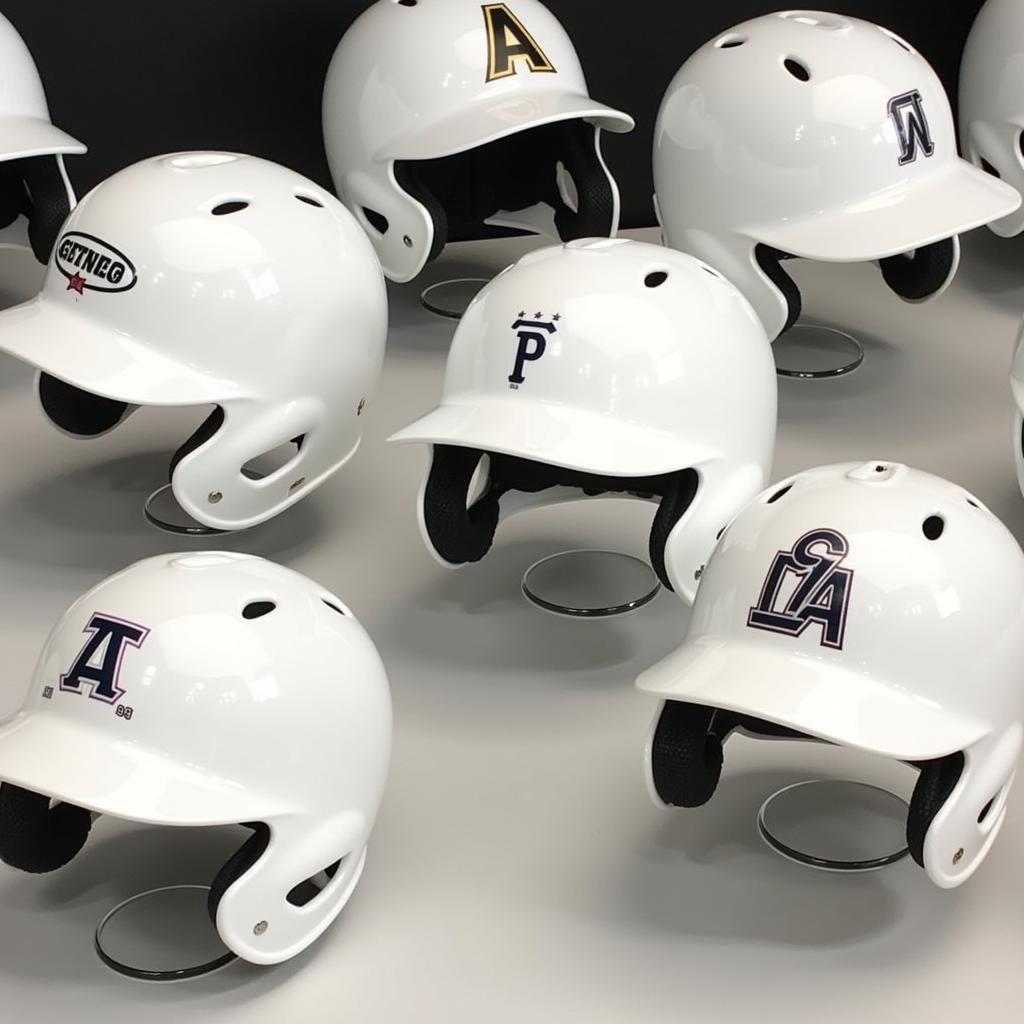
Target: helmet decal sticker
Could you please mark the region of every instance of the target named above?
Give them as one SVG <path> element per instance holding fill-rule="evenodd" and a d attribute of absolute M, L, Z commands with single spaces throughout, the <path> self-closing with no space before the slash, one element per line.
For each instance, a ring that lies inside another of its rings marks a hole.
<path fill-rule="evenodd" d="M 137 284 L 137 272 L 131 260 L 114 247 L 93 235 L 74 231 L 63 234 L 55 250 L 54 258 L 56 267 L 69 282 L 67 290 L 73 290 L 82 296 L 86 290 L 108 292 L 126 292 Z"/>
<path fill-rule="evenodd" d="M 91 634 L 68 671 L 60 676 L 60 690 L 81 694 L 85 685 L 89 690 L 89 697 L 110 704 L 116 704 L 126 692 L 118 683 L 124 654 L 128 646 L 140 648 L 150 633 L 149 628 L 109 615 L 94 612 L 83 632 Z"/>
<path fill-rule="evenodd" d="M 484 4 L 482 8 L 487 29 L 488 45 L 488 68 L 486 81 L 489 82 L 516 74 L 516 61 L 524 61 L 531 72 L 556 72 L 554 66 L 531 34 L 504 3 Z"/>
<path fill-rule="evenodd" d="M 889 99 L 887 112 L 894 123 L 900 148 L 899 165 L 903 166 L 916 160 L 920 149 L 926 158 L 931 157 L 935 151 L 935 146 L 924 110 L 921 93 L 917 89 Z"/>
<path fill-rule="evenodd" d="M 804 534 L 789 551 L 781 551 L 776 554 L 763 585 L 757 605 L 749 609 L 748 627 L 797 637 L 812 623 L 821 626 L 820 646 L 842 650 L 847 614 L 854 571 L 841 565 L 849 550 L 848 540 L 838 531 L 828 529 L 815 529 Z M 787 599 L 782 592 L 786 583 L 796 583 Z M 781 598 L 784 602 L 782 609 L 777 608 Z"/>
<path fill-rule="evenodd" d="M 524 372 L 525 363 L 539 360 L 545 354 L 548 336 L 557 332 L 556 322 L 561 319 L 557 313 L 548 321 L 541 320 L 542 312 L 537 312 L 532 319 L 524 319 L 525 313 L 521 311 L 518 317 L 510 327 L 517 332 L 518 344 L 513 371 L 508 378 L 510 389 L 515 390 L 525 381 Z"/>

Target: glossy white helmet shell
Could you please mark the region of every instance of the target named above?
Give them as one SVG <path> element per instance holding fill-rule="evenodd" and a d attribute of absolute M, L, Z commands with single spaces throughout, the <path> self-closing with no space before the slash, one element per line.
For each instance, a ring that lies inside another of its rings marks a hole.
<path fill-rule="evenodd" d="M 729 277 L 750 300 L 773 340 L 787 324 L 788 302 L 754 256 L 759 244 L 795 256 L 824 261 L 871 261 L 906 253 L 1005 216 L 1021 203 L 1010 188 L 958 157 L 951 108 L 941 82 L 926 60 L 902 39 L 876 25 L 847 16 L 813 11 L 786 11 L 752 19 L 716 36 L 687 60 L 666 91 L 657 120 L 654 155 L 656 203 L 667 244 L 700 257 Z"/>
<path fill-rule="evenodd" d="M 598 155 L 601 129 L 625 133 L 633 128 L 632 118 L 590 98 L 580 60 L 565 29 L 539 0 L 509 0 L 509 4 L 481 4 L 472 0 L 377 0 L 352 24 L 340 42 L 326 77 L 323 106 L 325 144 L 336 190 L 373 240 L 386 275 L 397 282 L 414 279 L 426 263 L 434 241 L 434 222 L 422 203 L 406 192 L 395 179 L 394 166 L 397 160 L 427 160 L 466 151 L 524 130 L 577 118 L 594 124 Z M 514 59 L 497 68 L 490 65 L 494 55 L 494 9 L 510 22 L 519 38 L 532 40 L 539 56 L 536 60 Z M 502 219 L 502 225 L 538 231 L 538 226 L 513 216 Z M 618 194 L 614 181 L 605 168 L 616 206 L 609 234 L 614 234 L 618 220 Z M 385 217 L 388 227 L 383 233 L 366 215 L 367 208 Z"/>
<path fill-rule="evenodd" d="M 240 530 L 272 518 L 308 494 L 350 459 L 360 442 L 362 414 L 378 383 L 387 332 L 387 304 L 384 280 L 370 242 L 345 208 L 328 192 L 295 172 L 259 158 L 225 153 L 184 153 L 145 160 L 115 174 L 86 195 L 66 222 L 38 298 L 0 314 L 0 349 L 87 393 L 135 406 L 217 405 L 224 411 L 223 425 L 176 462 L 171 481 L 178 504 L 203 525 L 220 530 Z M 300 436 L 304 439 L 289 461 L 261 480 L 241 472 L 248 463 Z"/>
<path fill-rule="evenodd" d="M 949 888 L 966 881 L 986 855 L 1002 823 L 1024 733 L 1024 554 L 1005 526 L 967 491 L 942 479 L 894 463 L 877 461 L 819 467 L 775 484 L 747 505 L 726 530 L 706 568 L 683 646 L 639 677 L 639 689 L 664 699 L 735 711 L 820 739 L 908 762 L 923 762 L 962 752 L 966 762 L 954 788 L 931 822 L 923 846 L 923 865 L 936 885 Z"/>
<path fill-rule="evenodd" d="M 531 252 L 482 289 L 460 322 L 450 350 L 440 407 L 393 436 L 394 441 L 470 447 L 604 476 L 634 478 L 694 469 L 699 477 L 698 493 L 672 530 L 665 549 L 666 568 L 676 593 L 690 601 L 717 534 L 768 478 L 775 440 L 777 389 L 770 345 L 749 303 L 723 276 L 693 257 L 666 248 L 629 240 L 589 239 Z M 541 359 L 533 342 L 523 343 L 517 324 L 521 319 L 544 321 L 548 337 Z M 543 493 L 524 496 L 517 508 L 546 503 L 551 499 Z"/>

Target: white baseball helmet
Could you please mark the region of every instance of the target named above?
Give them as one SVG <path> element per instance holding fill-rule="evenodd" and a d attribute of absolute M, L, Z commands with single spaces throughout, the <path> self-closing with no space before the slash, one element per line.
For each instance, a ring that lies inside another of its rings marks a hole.
<path fill-rule="evenodd" d="M 216 530 L 242 529 L 269 519 L 306 495 L 345 463 L 359 445 L 362 411 L 379 378 L 387 329 L 386 287 L 371 245 L 345 208 L 323 189 L 298 174 L 262 159 L 223 153 L 188 153 L 148 159 L 119 172 L 85 196 L 63 228 L 39 298 L 0 314 L 0 348 L 38 367 L 37 390 L 44 412 L 57 427 L 76 437 L 96 437 L 115 427 L 138 405 L 173 406 L 213 404 L 216 408 L 171 460 L 171 481 L 177 502 L 197 521 Z M 261 479 L 247 467 L 254 460 L 294 440 L 295 450 L 289 461 Z"/>
<path fill-rule="evenodd" d="M 961 65 L 959 109 L 962 145 L 965 155 L 978 166 L 1024 193 L 1024 57 L 1024 10 L 1018 0 L 988 0 L 981 9 L 968 38 Z M 994 233 L 1011 238 L 1024 230 L 1024 207 L 988 225 Z"/>
<path fill-rule="evenodd" d="M 705 803 L 715 791 L 722 765 L 722 744 L 732 732 L 824 740 L 907 762 L 920 769 L 906 824 L 910 853 L 940 887 L 958 886 L 976 870 L 999 831 L 1019 757 L 1024 726 L 1024 553 L 1001 522 L 964 489 L 928 474 L 885 461 L 814 468 L 771 487 L 740 512 L 717 545 L 700 586 L 686 640 L 680 648 L 638 678 L 639 688 L 664 700 L 646 749 L 651 793 L 660 804 L 693 807 Z"/>
<path fill-rule="evenodd" d="M 0 730 L 0 859 L 32 874 L 53 871 L 68 863 L 86 843 L 93 813 L 164 826 L 246 825 L 254 833 L 216 876 L 209 894 L 209 910 L 224 944 L 242 958 L 261 965 L 283 961 L 304 950 L 337 917 L 357 884 L 386 778 L 391 742 L 391 707 L 386 673 L 370 637 L 336 596 L 297 573 L 259 558 L 232 553 L 210 552 L 160 556 L 141 561 L 102 582 L 73 604 L 56 626 L 43 649 L 24 708 Z"/>
<path fill-rule="evenodd" d="M 925 59 L 900 37 L 875 25 L 839 14 L 789 10 L 752 19 L 714 38 L 687 60 L 668 88 L 657 119 L 654 158 L 656 202 L 667 244 L 702 258 L 732 279 L 752 303 L 772 340 L 794 323 L 800 313 L 800 294 L 780 262 L 789 257 L 842 262 L 879 260 L 886 283 L 904 300 L 921 301 L 939 294 L 953 277 L 958 261 L 958 234 L 1011 213 L 1020 203 L 1020 195 L 958 157 L 952 116 L 943 85 Z"/>
<path fill-rule="evenodd" d="M 430 463 L 418 501 L 421 530 L 429 550 L 448 568 L 481 559 L 491 547 L 499 518 L 526 507 L 609 493 L 660 500 L 650 536 L 650 559 L 662 582 L 690 601 L 718 532 L 767 480 L 774 448 L 777 392 L 770 345 L 749 303 L 721 275 L 694 258 L 665 248 L 627 240 L 591 239 L 531 252 L 484 287 L 462 318 L 450 349 L 441 406 L 391 439 L 432 445 Z"/>
<path fill-rule="evenodd" d="M 323 108 L 325 142 L 335 187 L 373 241 L 388 278 L 408 282 L 442 250 L 450 233 L 475 237 L 484 224 L 544 234 L 556 239 L 615 235 L 619 214 L 619 190 L 601 155 L 600 131 L 628 132 L 634 125 L 632 117 L 590 99 L 578 56 L 564 28 L 538 0 L 480 4 L 474 0 L 378 0 L 353 23 L 340 42 L 326 77 Z"/>
<path fill-rule="evenodd" d="M 42 83 L 32 56 L 18 32 L 6 18 L 0 15 L 0 248 L 30 248 L 42 264 L 46 263 L 60 227 L 74 204 L 75 199 L 63 162 L 64 154 L 83 154 L 87 147 L 52 125 Z"/>

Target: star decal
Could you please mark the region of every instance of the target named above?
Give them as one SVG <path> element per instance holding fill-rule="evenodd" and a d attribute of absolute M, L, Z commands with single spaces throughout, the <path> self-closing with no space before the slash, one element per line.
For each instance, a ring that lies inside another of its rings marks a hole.
<path fill-rule="evenodd" d="M 534 316 L 535 321 L 536 320 L 540 320 L 542 316 L 542 312 L 538 311 Z"/>
<path fill-rule="evenodd" d="M 76 272 L 68 280 L 68 285 L 66 290 L 72 290 L 83 296 L 86 283 L 86 279 Z"/>
<path fill-rule="evenodd" d="M 359 403 L 357 409 L 357 416 L 360 416 L 364 410 L 366 403 L 366 399 L 362 398 Z"/>
<path fill-rule="evenodd" d="M 552 318 L 553 322 L 557 322 L 561 320 L 561 315 L 556 313 Z"/>
<path fill-rule="evenodd" d="M 521 310 L 518 314 L 518 318 L 522 319 L 525 315 L 525 311 Z"/>

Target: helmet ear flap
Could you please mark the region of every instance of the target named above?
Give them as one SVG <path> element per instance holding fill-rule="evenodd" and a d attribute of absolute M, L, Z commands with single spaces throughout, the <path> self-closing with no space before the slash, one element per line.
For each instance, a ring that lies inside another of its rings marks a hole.
<path fill-rule="evenodd" d="M 662 584 L 670 591 L 674 591 L 667 569 L 665 559 L 666 545 L 673 529 L 692 504 L 699 485 L 699 476 L 695 470 L 688 469 L 674 475 L 663 496 L 653 521 L 649 543 L 649 554 L 652 566 Z"/>
<path fill-rule="evenodd" d="M 921 302 L 933 297 L 941 292 L 952 278 L 958 262 L 958 239 L 950 238 L 917 248 L 912 254 L 903 254 L 881 259 L 879 263 L 885 283 L 901 298 L 909 302 Z"/>
<path fill-rule="evenodd" d="M 422 518 L 429 539 L 439 557 L 453 565 L 479 561 L 491 549 L 500 514 L 499 493 L 491 487 L 472 506 L 467 508 L 469 489 L 483 454 L 480 450 L 447 445 L 434 445 L 430 470 L 423 493 Z"/>
<path fill-rule="evenodd" d="M 223 896 L 234 883 L 253 867 L 266 850 L 270 839 L 270 829 L 265 823 L 257 822 L 246 826 L 253 829 L 253 833 L 229 859 L 214 878 L 207 899 L 207 907 L 210 918 L 216 923 L 217 910 Z"/>
<path fill-rule="evenodd" d="M 798 286 L 782 267 L 782 260 L 793 258 L 788 254 L 764 244 L 758 244 L 754 250 L 754 256 L 758 265 L 774 287 L 780 292 L 787 306 L 786 321 L 778 333 L 783 334 L 796 323 L 802 313 L 802 299 Z"/>
<path fill-rule="evenodd" d="M 89 811 L 71 804 L 60 802 L 51 807 L 51 798 L 4 782 L 0 787 L 0 860 L 14 868 L 33 874 L 47 873 L 61 868 L 73 859 L 84 845 L 91 828 L 92 817 Z"/>
<path fill-rule="evenodd" d="M 562 159 L 563 166 L 575 185 L 577 210 L 573 210 L 563 202 L 556 207 L 555 225 L 561 241 L 613 235 L 617 229 L 617 187 L 603 162 L 600 152 L 600 129 L 585 121 L 564 123 L 561 133 Z"/>
<path fill-rule="evenodd" d="M 716 712 L 714 708 L 670 700 L 665 700 L 650 744 L 649 767 L 652 784 L 658 797 L 665 805 L 692 808 L 701 806 L 710 800 L 719 782 L 724 759 L 722 739 L 711 730 Z"/>
<path fill-rule="evenodd" d="M 29 199 L 29 222 L 28 237 L 34 254 L 39 262 L 44 265 L 48 263 L 61 228 L 71 211 L 71 198 L 62 170 L 61 157 L 41 156 L 22 160 L 25 182 Z"/>
<path fill-rule="evenodd" d="M 427 183 L 416 162 L 412 161 L 395 161 L 393 168 L 395 180 L 401 189 L 424 207 L 433 224 L 433 235 L 430 248 L 425 262 L 430 263 L 439 256 L 447 243 L 449 229 L 448 218 L 444 205 Z"/>
<path fill-rule="evenodd" d="M 964 768 L 965 760 L 963 753 L 958 752 L 936 760 L 924 762 L 919 765 L 920 771 L 911 799 L 907 823 L 907 840 L 909 852 L 918 865 L 924 867 L 924 849 L 928 831 L 933 821 L 948 799 L 959 781 Z"/>

